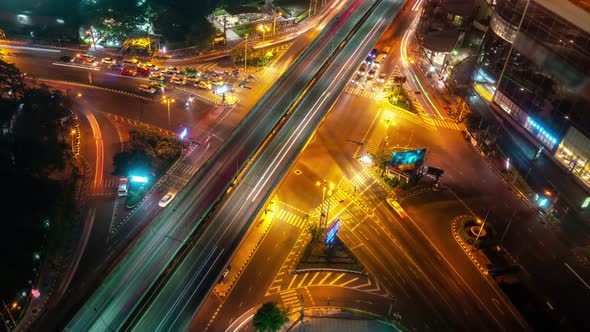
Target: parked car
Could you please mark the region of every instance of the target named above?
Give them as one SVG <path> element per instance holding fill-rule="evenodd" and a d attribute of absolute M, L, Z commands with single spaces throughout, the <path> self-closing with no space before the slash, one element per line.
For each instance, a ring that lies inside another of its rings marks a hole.
<path fill-rule="evenodd" d="M 137 72 L 134 70 L 128 68 L 124 68 L 120 71 L 120 75 L 126 76 L 130 76 L 132 77 L 136 76 Z"/>
<path fill-rule="evenodd" d="M 194 86 L 201 89 L 211 89 L 212 85 L 209 83 L 205 81 L 199 81 L 195 83 Z"/>
<path fill-rule="evenodd" d="M 219 86 L 223 85 L 224 83 L 224 81 L 220 79 L 211 79 L 209 82 L 214 85 Z"/>
<path fill-rule="evenodd" d="M 148 85 L 156 89 L 156 92 L 163 92 L 165 90 L 165 86 L 164 83 L 155 81 L 150 81 Z"/>
<path fill-rule="evenodd" d="M 60 56 L 60 61 L 63 62 L 72 62 L 73 60 L 74 59 L 70 56 L 65 56 L 65 55 L 61 57 Z"/>
<path fill-rule="evenodd" d="M 170 83 L 180 85 L 184 85 L 186 84 L 186 80 L 181 76 L 174 75 L 170 80 Z"/>
<path fill-rule="evenodd" d="M 151 75 L 152 73 L 153 72 L 149 69 L 142 67 L 137 67 L 136 72 L 142 75 L 147 76 Z"/>
<path fill-rule="evenodd" d="M 165 77 L 160 74 L 157 74 L 156 73 L 149 75 L 148 78 L 151 82 L 152 81 L 163 83 L 165 81 Z"/>
<path fill-rule="evenodd" d="M 172 66 L 168 66 L 167 68 L 166 66 L 166 71 L 171 73 L 178 74 L 180 73 L 180 70 L 176 67 Z"/>
<path fill-rule="evenodd" d="M 190 82 L 196 82 L 200 80 L 199 76 L 195 74 L 186 74 L 185 77 L 186 80 Z"/>
<path fill-rule="evenodd" d="M 152 63 L 146 63 L 144 66 L 144 67 L 149 69 L 153 71 L 154 72 L 159 70 L 159 67 L 156 65 Z"/>
<path fill-rule="evenodd" d="M 123 69 L 123 65 L 122 65 L 118 63 L 115 63 L 111 64 L 110 68 L 113 70 L 117 70 L 119 71 Z"/>
<path fill-rule="evenodd" d="M 106 57 L 101 59 L 101 62 L 105 64 L 112 64 L 116 63 L 116 60 L 110 57 Z"/>
<path fill-rule="evenodd" d="M 148 93 L 153 94 L 156 92 L 156 88 L 146 84 L 141 84 L 139 87 L 139 89 L 140 91 Z"/>
<path fill-rule="evenodd" d="M 136 66 L 140 64 L 141 63 L 138 59 L 134 58 L 130 58 L 132 59 L 123 59 L 122 63 L 126 65 Z"/>

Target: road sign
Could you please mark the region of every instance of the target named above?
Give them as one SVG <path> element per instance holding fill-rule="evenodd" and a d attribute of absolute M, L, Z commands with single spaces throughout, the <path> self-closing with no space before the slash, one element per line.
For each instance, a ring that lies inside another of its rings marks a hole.
<path fill-rule="evenodd" d="M 338 219 L 331 227 L 328 231 L 326 235 L 325 242 L 326 245 L 330 245 L 334 243 L 336 238 L 336 235 L 339 229 L 340 219 Z"/>

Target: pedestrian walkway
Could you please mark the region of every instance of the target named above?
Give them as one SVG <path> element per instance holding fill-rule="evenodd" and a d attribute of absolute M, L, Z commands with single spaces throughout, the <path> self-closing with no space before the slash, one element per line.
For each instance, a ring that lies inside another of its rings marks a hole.
<path fill-rule="evenodd" d="M 423 121 L 429 124 L 432 124 L 433 126 L 440 127 L 452 130 L 456 130 L 458 131 L 463 130 L 461 126 L 454 122 L 431 118 L 424 115 L 425 116 L 422 116 Z"/>
<path fill-rule="evenodd" d="M 284 332 L 290 331 L 297 332 L 356 332 L 382 332 L 403 331 L 391 323 L 387 323 L 385 318 L 381 319 L 376 319 L 374 315 L 366 315 L 359 313 L 347 312 L 334 308 L 321 308 L 309 308 L 305 310 L 303 324 L 300 323 L 300 312 L 293 313 L 290 317 L 292 319 L 279 331 Z M 396 319 L 402 318 L 398 316 Z"/>
<path fill-rule="evenodd" d="M 284 209 L 280 209 L 276 217 L 277 220 L 280 220 L 286 223 L 296 227 L 302 229 L 302 230 L 307 228 L 307 222 L 305 218 L 299 215 Z"/>
<path fill-rule="evenodd" d="M 362 85 L 363 84 L 358 84 L 348 83 L 345 87 L 344 92 L 345 92 L 359 96 L 365 97 L 370 99 L 377 100 L 380 94 L 380 89 L 375 88 L 374 90 Z"/>

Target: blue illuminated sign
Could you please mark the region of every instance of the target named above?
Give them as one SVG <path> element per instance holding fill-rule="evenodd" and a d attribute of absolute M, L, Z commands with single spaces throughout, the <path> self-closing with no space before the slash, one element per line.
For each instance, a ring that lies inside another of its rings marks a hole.
<path fill-rule="evenodd" d="M 528 124 L 529 122 L 530 127 L 534 128 L 537 132 L 544 136 L 547 140 L 554 144 L 558 143 L 557 142 L 557 139 L 548 132 L 539 124 L 533 120 L 529 117 L 527 120 Z"/>
<path fill-rule="evenodd" d="M 332 244 L 335 242 L 337 231 L 338 233 L 340 220 L 339 218 L 332 226 L 328 231 L 326 235 L 325 244 L 328 245 Z"/>
<path fill-rule="evenodd" d="M 148 182 L 148 178 L 144 176 L 138 176 L 134 175 L 130 177 L 132 182 L 142 183 L 146 183 Z"/>
<path fill-rule="evenodd" d="M 396 152 L 392 153 L 389 166 L 395 167 L 402 170 L 414 169 L 420 166 L 424 161 L 426 149 L 419 149 L 415 150 Z"/>
<path fill-rule="evenodd" d="M 187 136 L 188 132 L 187 128 L 183 128 L 183 129 L 179 135 L 179 137 L 181 140 L 185 138 Z"/>

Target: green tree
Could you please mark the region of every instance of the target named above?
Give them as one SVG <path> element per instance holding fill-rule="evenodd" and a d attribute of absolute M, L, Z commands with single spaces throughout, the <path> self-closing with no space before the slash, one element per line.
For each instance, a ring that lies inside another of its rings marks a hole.
<path fill-rule="evenodd" d="M 6 62 L 0 59 L 0 97 L 6 94 L 10 95 L 11 99 L 15 100 L 24 94 L 26 88 L 25 77 L 15 65 Z"/>
<path fill-rule="evenodd" d="M 278 330 L 289 320 L 287 314 L 285 310 L 280 308 L 276 303 L 272 302 L 266 302 L 259 308 L 253 318 L 253 324 L 257 331 L 263 332 L 268 331 L 274 332 Z"/>

